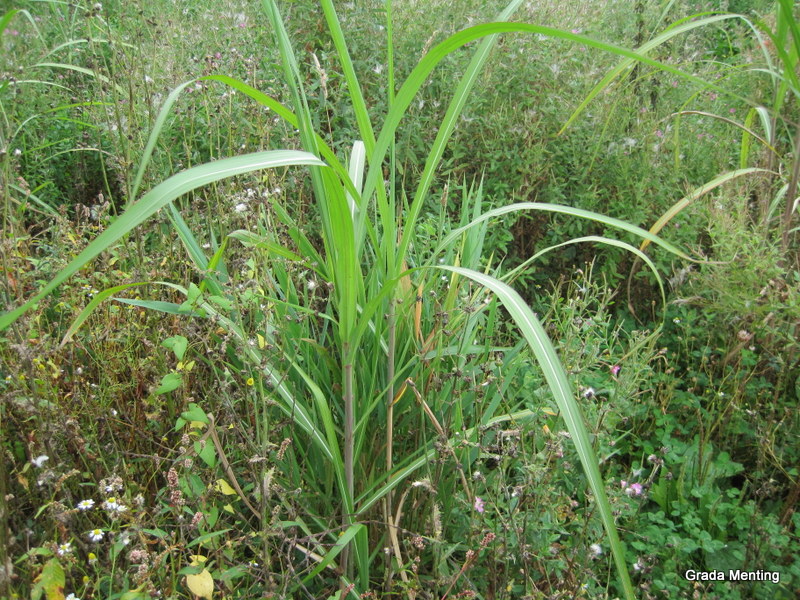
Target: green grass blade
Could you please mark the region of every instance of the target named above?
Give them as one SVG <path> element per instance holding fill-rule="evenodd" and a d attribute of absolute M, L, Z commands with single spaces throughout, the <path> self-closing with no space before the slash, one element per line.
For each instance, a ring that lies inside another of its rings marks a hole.
<path fill-rule="evenodd" d="M 349 178 L 353 183 L 358 193 L 354 196 L 351 192 L 347 191 L 348 199 L 348 203 L 350 207 L 352 218 L 355 221 L 358 208 L 358 200 L 360 199 L 365 163 L 366 150 L 363 141 L 358 140 L 353 143 L 353 147 L 351 152 L 349 168 L 348 172 Z"/>
<path fill-rule="evenodd" d="M 155 187 L 127 210 L 96 238 L 49 283 L 37 294 L 21 306 L 0 315 L 0 331 L 4 330 L 29 309 L 90 261 L 166 205 L 182 195 L 207 184 L 234 176 L 262 169 L 299 165 L 311 165 L 324 166 L 324 163 L 314 156 L 304 152 L 291 150 L 280 150 L 255 153 L 221 160 L 188 169 L 169 178 Z"/>
<path fill-rule="evenodd" d="M 260 91 L 236 79 L 223 75 L 208 75 L 197 80 L 204 80 L 219 81 L 247 95 L 257 102 L 267 107 L 294 128 L 299 128 L 299 123 L 297 117 L 294 113 L 277 101 Z M 320 156 L 339 176 L 342 183 L 355 198 L 360 199 L 360 195 L 347 176 L 347 171 L 327 143 L 318 134 L 314 134 L 316 144 Z"/>
<path fill-rule="evenodd" d="M 662 279 L 655 265 L 649 257 L 639 249 L 627 243 L 617 240 L 600 236 L 584 236 L 586 237 L 575 238 L 565 242 L 548 247 L 536 253 L 511 271 L 503 275 L 500 279 L 506 282 L 511 282 L 533 262 L 540 257 L 553 250 L 573 244 L 586 242 L 601 243 L 621 248 L 630 252 L 647 264 L 655 276 L 659 287 L 662 299 L 662 303 L 665 309 L 667 304 L 665 290 Z"/>
<path fill-rule="evenodd" d="M 169 302 L 144 300 L 124 298 L 114 298 L 115 301 L 129 305 L 165 313 L 166 314 L 185 316 L 192 316 L 199 317 L 199 313 L 193 312 L 186 312 L 180 304 Z"/>
<path fill-rule="evenodd" d="M 2 35 L 10 22 L 17 14 L 21 12 L 21 9 L 12 9 L 7 11 L 0 20 L 0 35 Z"/>
<path fill-rule="evenodd" d="M 621 56 L 673 74 L 703 87 L 717 90 L 737 98 L 740 97 L 670 65 L 654 60 L 643 54 L 621 47 L 555 28 L 543 26 L 517 23 L 491 23 L 473 26 L 451 36 L 431 49 L 412 71 L 400 89 L 378 137 L 375 149 L 369 161 L 369 168 L 364 185 L 363 197 L 367 198 L 378 189 L 378 185 L 382 180 L 382 159 L 385 155 L 401 120 L 416 94 L 432 71 L 446 56 L 470 42 L 492 34 L 512 33 L 541 34 L 576 43 Z M 737 15 L 723 15 L 715 18 L 710 18 L 707 22 L 737 17 Z M 689 29 L 692 24 L 685 24 L 684 28 Z M 744 103 L 748 99 L 741 98 Z"/>
<path fill-rule="evenodd" d="M 61 63 L 42 62 L 31 66 L 34 68 L 47 68 L 72 71 L 87 75 L 96 79 L 106 84 L 113 86 L 118 93 L 124 96 L 125 92 L 118 84 L 112 82 L 109 78 L 90 69 L 76 65 Z"/>
<path fill-rule="evenodd" d="M 148 166 L 158 139 L 165 125 L 166 120 L 174 104 L 184 89 L 193 84 L 197 80 L 191 80 L 180 85 L 170 92 L 163 104 L 155 121 L 144 150 L 131 188 L 131 195 L 128 202 L 132 202 L 137 196 L 145 172 Z"/>
<path fill-rule="evenodd" d="M 756 114 L 756 108 L 751 108 L 746 117 L 745 123 L 743 124 L 728 118 L 716 114 L 703 111 L 691 110 L 684 110 L 674 114 L 677 116 L 692 115 L 697 115 L 721 121 L 731 125 L 743 131 L 743 135 L 749 136 L 757 140 L 768 149 L 772 153 L 778 155 L 778 150 L 775 148 L 764 138 L 752 131 L 751 126 Z"/>
<path fill-rule="evenodd" d="M 222 295 L 222 290 L 221 286 L 212 270 L 208 259 L 203 251 L 201 246 L 174 204 L 169 203 L 170 219 L 176 232 L 197 269 L 202 272 L 207 272 L 201 284 L 201 289 L 208 287 L 213 295 Z"/>
<path fill-rule="evenodd" d="M 322 0 L 322 7 L 331 37 L 335 46 L 345 79 L 349 95 L 354 111 L 361 138 L 365 144 L 367 153 L 371 154 L 375 144 L 375 137 L 369 115 L 360 85 L 358 81 L 342 30 L 332 0 Z"/>
<path fill-rule="evenodd" d="M 616 529 L 614 518 L 606 493 L 599 467 L 580 409 L 576 401 L 565 370 L 559 359 L 553 346 L 541 324 L 516 291 L 493 277 L 470 269 L 448 266 L 439 266 L 438 268 L 469 278 L 493 291 L 522 332 L 541 367 L 549 388 L 555 399 L 568 430 L 575 445 L 606 530 L 619 577 L 627 598 L 631 599 L 635 597 L 625 561 L 625 551 Z"/>
<path fill-rule="evenodd" d="M 306 583 L 318 574 L 334 560 L 346 546 L 356 535 L 361 529 L 365 529 L 363 525 L 357 523 L 350 526 L 341 536 L 337 538 L 336 544 L 329 551 L 325 553 L 323 560 L 318 563 L 310 573 L 303 578 L 303 583 Z"/>
<path fill-rule="evenodd" d="M 618 229 L 631 233 L 657 245 L 685 260 L 696 262 L 675 246 L 646 230 L 625 221 L 583 209 L 547 203 L 523 202 L 501 207 L 488 211 L 465 226 L 455 229 L 445 236 L 432 255 L 437 256 L 446 250 L 452 242 L 466 230 L 494 217 L 521 210 L 537 210 L 549 212 L 555 212 L 588 219 Z"/>
<path fill-rule="evenodd" d="M 39 40 L 44 44 L 44 38 L 37 25 L 35 20 L 30 13 L 30 12 L 24 9 L 12 9 L 7 11 L 0 20 L 0 36 L 3 36 L 5 30 L 13 19 L 18 15 L 24 16 L 35 31 Z"/>
<path fill-rule="evenodd" d="M 462 113 L 469 95 L 477 80 L 498 38 L 497 33 L 486 37 L 479 46 L 459 82 L 438 130 L 437 135 L 427 155 L 420 181 L 415 192 L 403 230 L 403 234 L 397 251 L 398 263 L 402 265 L 412 238 L 416 233 L 416 222 L 444 152 L 458 119 Z M 502 13 L 498 16 L 498 20 L 503 21 L 509 18 L 521 4 L 523 0 L 512 0 Z M 405 110 L 401 105 L 391 110 Z"/>
<path fill-rule="evenodd" d="M 28 200 L 30 200 L 44 211 L 53 216 L 59 215 L 58 211 L 47 204 L 36 195 L 28 191 L 13 183 L 9 183 L 9 188 L 17 192 L 23 196 L 23 200 L 17 200 L 21 204 Z"/>
<path fill-rule="evenodd" d="M 261 91 L 234 78 L 224 75 L 210 75 L 188 81 L 175 88 L 168 96 L 161 108 L 151 131 L 134 180 L 132 195 L 135 199 L 158 140 L 163 130 L 167 118 L 180 94 L 188 87 L 199 81 L 214 81 L 222 83 L 248 96 L 260 104 L 267 107 L 294 128 L 298 128 L 298 121 L 296 115 L 282 104 Z M 331 168 L 335 170 L 350 193 L 357 198 L 361 197 L 348 179 L 347 172 L 327 143 L 317 134 L 315 138 L 319 154 Z"/>
<path fill-rule="evenodd" d="M 797 21 L 793 13 L 795 3 L 790 0 L 779 0 L 779 12 L 780 18 L 788 27 L 791 33 L 793 50 L 792 57 L 793 59 L 791 64 L 792 68 L 796 63 L 799 56 L 800 58 L 800 30 L 798 27 Z"/>
<path fill-rule="evenodd" d="M 61 341 L 60 346 L 61 348 L 69 342 L 80 327 L 97 307 L 107 298 L 119 292 L 130 288 L 150 284 L 147 282 L 138 282 L 111 287 L 96 294 L 83 310 L 78 315 L 68 329 Z"/>
<path fill-rule="evenodd" d="M 635 51 L 638 57 L 612 51 L 625 57 L 619 64 L 610 71 L 604 77 L 589 93 L 571 115 L 558 133 L 559 136 L 571 125 L 592 101 L 610 85 L 613 81 L 634 64 L 637 60 L 653 65 L 648 61 L 640 60 L 646 53 L 675 37 L 688 31 L 730 18 L 745 18 L 740 15 L 730 14 L 717 15 L 693 21 L 686 22 L 692 16 L 682 20 L 681 24 L 669 28 L 660 35 L 645 43 Z M 686 73 L 669 70 L 674 73 L 705 87 L 715 87 L 707 82 Z"/>
<path fill-rule="evenodd" d="M 229 238 L 236 239 L 246 246 L 260 248 L 266 250 L 270 253 L 285 259 L 299 263 L 303 261 L 302 257 L 287 249 L 279 244 L 267 240 L 258 235 L 246 230 L 237 230 L 228 234 Z"/>
<path fill-rule="evenodd" d="M 722 174 L 710 181 L 694 190 L 689 194 L 678 201 L 659 218 L 648 231 L 654 235 L 658 234 L 664 226 L 687 206 L 695 200 L 701 197 L 712 190 L 730 181 L 742 176 L 754 173 L 768 173 L 767 169 L 755 168 L 746 168 Z M 640 246 L 640 250 L 644 250 L 650 243 L 652 239 L 648 238 L 643 241 Z"/>

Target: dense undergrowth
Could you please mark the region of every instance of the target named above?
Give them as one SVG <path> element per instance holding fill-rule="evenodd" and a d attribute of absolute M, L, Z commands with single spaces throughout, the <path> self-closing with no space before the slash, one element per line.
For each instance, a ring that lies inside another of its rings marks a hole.
<path fill-rule="evenodd" d="M 616 598 L 632 593 L 612 552 L 621 552 L 637 598 L 795 598 L 800 590 L 800 538 L 798 276 L 794 212 L 800 161 L 797 66 L 800 38 L 789 1 L 523 3 L 509 20 L 557 28 L 573 40 L 531 31 L 498 37 L 426 189 L 426 162 L 480 39 L 446 56 L 419 89 L 374 171 L 369 126 L 382 123 L 401 99 L 400 86 L 430 50 L 467 27 L 496 20 L 505 3 L 335 3 L 361 92 L 356 93 L 321 8 L 309 0 L 287 3 L 268 20 L 271 2 L 19 2 L 0 22 L 0 179 L 3 207 L 1 294 L 9 310 L 24 305 L 147 192 L 177 173 L 233 157 L 286 149 L 307 167 L 243 168 L 227 180 L 210 175 L 96 257 L 3 331 L 0 340 L 0 597 L 67 598 L 242 598 Z M 510 286 L 531 306 L 556 348 L 617 528 L 606 524 L 581 441 L 534 344 L 518 339 L 518 301 L 498 280 Z M 658 65 L 632 61 L 611 81 L 596 87 L 623 59 L 585 41 L 640 49 L 689 15 L 710 21 L 641 51 Z M 673 244 L 665 249 L 606 218 L 542 210 L 484 213 L 517 203 L 563 205 L 626 221 Z M 324 142 L 355 185 L 340 184 L 301 152 Z M 691 581 L 686 572 L 778 572 L 780 582 Z M 253 90 L 275 99 L 297 113 L 294 122 Z M 362 176 L 376 199 L 360 202 Z"/>

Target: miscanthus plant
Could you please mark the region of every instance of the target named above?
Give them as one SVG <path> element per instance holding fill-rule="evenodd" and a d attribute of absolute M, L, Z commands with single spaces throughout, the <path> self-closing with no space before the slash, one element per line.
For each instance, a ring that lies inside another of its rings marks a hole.
<path fill-rule="evenodd" d="M 482 239 L 492 218 L 515 211 L 539 210 L 590 219 L 658 245 L 683 258 L 689 257 L 651 233 L 619 220 L 565 206 L 525 202 L 483 211 L 479 188 L 464 187 L 460 222 L 453 228 L 443 222 L 448 211 L 440 212 L 441 235 L 424 248 L 418 230 L 439 162 L 471 90 L 500 33 L 542 34 L 589 46 L 676 73 L 681 72 L 639 53 L 548 27 L 507 22 L 522 1 L 513 0 L 494 22 L 460 31 L 429 50 L 401 85 L 396 86 L 392 44 L 392 3 L 386 5 L 388 45 L 386 89 L 388 109 L 379 127 L 372 122 L 332 0 L 320 2 L 335 47 L 360 138 L 352 141 L 348 158 L 337 156 L 317 132 L 300 65 L 274 0 L 264 0 L 290 93 L 293 110 L 243 82 L 219 74 L 202 78 L 232 87 L 265 106 L 297 130 L 302 150 L 274 150 L 227 158 L 194 167 L 170 177 L 134 201 L 161 132 L 177 98 L 194 80 L 177 87 L 168 97 L 158 117 L 134 179 L 130 206 L 32 299 L 0 316 L 2 331 L 90 261 L 163 208 L 168 210 L 172 224 L 203 280 L 197 285 L 151 282 L 120 285 L 98 293 L 69 329 L 65 344 L 99 303 L 109 298 L 191 318 L 209 318 L 216 331 L 224 331 L 232 365 L 249 374 L 256 400 L 250 411 L 255 425 L 254 444 L 263 457 L 274 451 L 275 410 L 282 412 L 295 440 L 290 451 L 281 446 L 279 462 L 285 473 L 264 473 L 306 490 L 307 514 L 276 526 L 303 530 L 307 541 L 297 547 L 312 565 L 303 575 L 303 582 L 331 575 L 346 595 L 356 598 L 379 584 L 390 590 L 393 577 L 407 582 L 399 537 L 425 520 L 409 512 L 408 495 L 433 484 L 422 475 L 436 459 L 450 464 L 450 476 L 442 480 L 450 509 L 482 512 L 483 504 L 464 475 L 482 430 L 506 422 L 523 422 L 535 414 L 529 407 L 504 404 L 503 391 L 481 369 L 497 354 L 490 344 L 504 307 L 534 355 L 574 442 L 616 565 L 619 587 L 627 598 L 633 598 L 633 589 L 596 456 L 579 407 L 578 396 L 539 319 L 508 283 L 515 273 L 502 275 L 482 257 Z M 283 235 L 263 226 L 231 232 L 208 254 L 172 203 L 176 199 L 204 185 L 259 170 L 300 166 L 308 169 L 321 225 L 318 235 L 308 235 L 296 223 L 289 207 L 273 202 L 271 213 Z M 458 82 L 414 188 L 397 186 L 395 136 L 405 113 L 430 72 L 449 54 L 479 39 L 470 64 Z M 254 316 L 228 284 L 226 258 L 239 244 L 251 257 L 260 312 Z M 183 304 L 119 298 L 126 289 L 147 284 L 165 286 L 185 296 Z M 263 531 L 271 528 L 268 485 L 252 495 L 262 506 L 248 505 Z M 625 247 L 654 269 L 646 254 L 622 241 L 592 236 L 563 243 L 600 242 Z M 379 570 L 383 548 L 389 548 L 391 559 Z M 300 282 L 292 274 L 300 268 L 304 274 Z"/>

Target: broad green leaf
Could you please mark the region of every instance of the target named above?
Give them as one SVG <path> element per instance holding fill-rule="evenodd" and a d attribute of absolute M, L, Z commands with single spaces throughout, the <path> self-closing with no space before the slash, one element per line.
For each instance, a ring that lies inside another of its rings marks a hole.
<path fill-rule="evenodd" d="M 194 448 L 198 455 L 208 467 L 213 469 L 216 465 L 217 458 L 214 444 L 207 439 L 204 443 L 196 442 L 193 444 Z"/>
<path fill-rule="evenodd" d="M 181 335 L 176 335 L 164 340 L 161 345 L 166 348 L 172 350 L 178 360 L 183 360 L 184 354 L 188 347 L 188 339 Z"/>
<path fill-rule="evenodd" d="M 223 310 L 228 311 L 233 310 L 234 306 L 233 302 L 229 299 L 221 296 L 209 296 L 208 299 L 211 303 Z"/>
<path fill-rule="evenodd" d="M 181 417 L 187 421 L 194 421 L 201 422 L 205 424 L 209 424 L 209 420 L 206 414 L 198 404 L 194 403 L 189 403 L 189 409 L 181 413 Z"/>
<path fill-rule="evenodd" d="M 160 385 L 153 393 L 157 395 L 161 395 L 172 391 L 178 388 L 182 384 L 183 380 L 182 375 L 178 373 L 169 373 L 162 378 Z"/>

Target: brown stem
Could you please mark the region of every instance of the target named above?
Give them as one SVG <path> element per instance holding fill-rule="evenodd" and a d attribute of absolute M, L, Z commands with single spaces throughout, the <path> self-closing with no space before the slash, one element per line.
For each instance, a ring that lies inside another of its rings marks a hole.
<path fill-rule="evenodd" d="M 782 226 L 782 250 L 784 254 L 787 250 L 789 245 L 789 235 L 790 231 L 795 199 L 797 195 L 798 183 L 800 176 L 800 126 L 798 126 L 795 136 L 794 151 L 791 177 L 786 196 L 786 205 L 783 217 Z"/>

